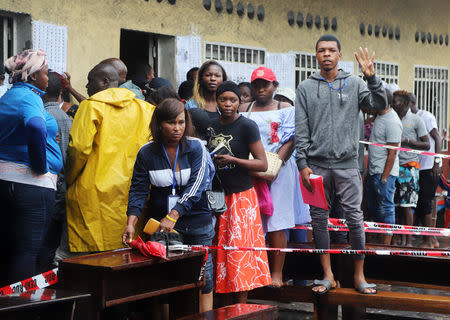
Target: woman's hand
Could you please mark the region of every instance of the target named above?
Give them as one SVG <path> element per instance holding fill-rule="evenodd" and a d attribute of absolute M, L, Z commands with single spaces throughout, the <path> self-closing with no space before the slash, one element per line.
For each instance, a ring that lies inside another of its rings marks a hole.
<path fill-rule="evenodd" d="M 219 166 L 223 167 L 229 164 L 233 164 L 235 162 L 235 158 L 233 156 L 227 155 L 214 155 L 214 160 Z"/>
<path fill-rule="evenodd" d="M 122 235 L 122 242 L 124 245 L 128 245 L 129 242 L 131 242 L 135 234 L 135 227 L 132 225 L 127 225 Z"/>
<path fill-rule="evenodd" d="M 179 213 L 175 210 L 173 209 L 168 215 L 162 219 L 161 218 L 160 224 L 159 231 L 171 232 L 173 229 L 179 217 Z M 169 219 L 167 216 L 168 216 L 172 219 Z"/>

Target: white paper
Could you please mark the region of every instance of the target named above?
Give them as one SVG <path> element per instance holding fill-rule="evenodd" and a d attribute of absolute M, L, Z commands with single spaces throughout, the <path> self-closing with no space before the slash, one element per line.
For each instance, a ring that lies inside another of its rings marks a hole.
<path fill-rule="evenodd" d="M 295 91 L 295 73 L 294 69 L 295 63 L 295 54 L 291 53 L 267 53 L 266 57 L 267 61 L 266 66 L 273 70 L 279 83 L 279 88 L 289 88 Z"/>
<path fill-rule="evenodd" d="M 339 61 L 338 64 L 338 68 L 353 75 L 354 75 L 354 62 L 350 61 Z"/>
<path fill-rule="evenodd" d="M 186 74 L 191 68 L 196 67 L 200 67 L 202 63 L 202 45 L 200 36 L 177 36 L 177 52 L 176 56 L 177 72 L 177 82 L 178 86 L 184 81 L 186 80 Z"/>
<path fill-rule="evenodd" d="M 260 66 L 258 65 L 243 63 L 231 62 L 219 61 L 219 62 L 224 68 L 227 74 L 228 81 L 232 81 L 238 84 L 242 82 L 250 82 L 252 72 L 257 68 Z"/>
<path fill-rule="evenodd" d="M 67 59 L 67 26 L 60 26 L 38 21 L 33 21 L 33 49 L 39 49 L 45 51 L 49 66 L 49 69 L 61 73 L 66 71 Z"/>

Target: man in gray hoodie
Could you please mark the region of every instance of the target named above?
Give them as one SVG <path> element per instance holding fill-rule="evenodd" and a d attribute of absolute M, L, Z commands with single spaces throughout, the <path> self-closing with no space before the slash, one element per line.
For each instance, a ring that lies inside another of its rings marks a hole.
<path fill-rule="evenodd" d="M 296 157 L 303 185 L 312 192 L 312 188 L 309 177 L 312 173 L 323 176 L 324 188 L 329 208 L 333 203 L 338 203 L 343 209 L 350 232 L 350 241 L 352 249 L 361 250 L 365 249 L 365 237 L 363 225 L 363 214 L 360 207 L 362 199 L 362 182 L 358 167 L 359 127 L 359 111 L 372 109 L 381 110 L 387 107 L 387 98 L 381 82 L 375 75 L 374 64 L 374 53 L 370 57 L 367 49 L 360 48 L 360 57 L 355 51 L 355 56 L 367 81 L 367 84 L 360 78 L 338 69 L 338 62 L 342 56 L 339 40 L 333 35 L 322 35 L 316 43 L 316 57 L 321 70 L 298 85 L 295 104 L 296 112 Z M 328 249 L 330 241 L 327 227 L 329 211 L 311 205 L 310 210 L 315 244 L 317 249 Z M 315 280 L 313 291 L 317 294 L 322 294 L 335 287 L 336 283 L 331 267 L 329 254 L 324 254 L 319 257 L 325 274 L 323 280 Z M 376 286 L 366 283 L 363 268 L 365 256 L 361 255 L 354 258 L 354 286 L 360 292 L 366 294 L 376 294 Z"/>

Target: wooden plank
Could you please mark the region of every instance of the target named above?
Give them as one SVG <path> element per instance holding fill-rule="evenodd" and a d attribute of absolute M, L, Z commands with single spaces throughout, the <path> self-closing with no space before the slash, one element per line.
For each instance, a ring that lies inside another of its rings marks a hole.
<path fill-rule="evenodd" d="M 249 292 L 248 297 L 250 299 L 264 300 L 268 300 L 287 303 L 292 302 L 311 302 L 311 303 L 315 301 L 315 297 L 312 291 L 310 286 L 297 286 L 286 286 L 281 288 L 261 287 L 253 290 Z"/>
<path fill-rule="evenodd" d="M 380 291 L 374 295 L 367 295 L 361 294 L 353 289 L 347 288 L 339 288 L 334 290 L 329 291 L 328 294 L 320 298 L 320 302 L 327 304 L 345 305 L 360 306 L 383 309 L 412 311 L 450 314 L 450 297 L 434 295 L 428 295 L 398 292 Z"/>
<path fill-rule="evenodd" d="M 180 286 L 153 291 L 135 295 L 122 298 L 115 299 L 106 301 L 106 307 L 108 307 L 124 303 L 126 303 L 139 300 L 170 293 L 187 290 L 197 288 L 195 287 L 200 287 L 201 283 L 197 284 L 192 283 L 190 284 L 182 285 Z"/>

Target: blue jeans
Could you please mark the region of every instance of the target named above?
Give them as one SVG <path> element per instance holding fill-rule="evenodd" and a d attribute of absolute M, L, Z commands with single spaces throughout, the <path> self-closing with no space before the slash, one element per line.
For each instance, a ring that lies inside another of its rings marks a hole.
<path fill-rule="evenodd" d="M 2 222 L 3 230 L 2 240 L 0 246 L 4 261 L 1 263 L 0 286 L 7 285 L 30 277 L 36 275 L 37 269 L 37 257 L 39 252 L 44 244 L 44 238 L 54 211 L 55 193 L 53 189 L 30 185 L 0 180 L 0 218 Z"/>
<path fill-rule="evenodd" d="M 215 234 L 214 230 L 214 226 L 212 222 L 209 224 L 195 229 L 187 228 L 180 229 L 175 227 L 176 231 L 178 231 L 182 238 L 183 244 L 190 245 L 203 245 L 208 246 L 212 245 L 212 241 Z M 205 294 L 212 292 L 213 288 L 213 272 L 212 255 L 209 251 L 205 269 L 205 284 L 202 288 L 202 293 Z"/>
<path fill-rule="evenodd" d="M 369 215 L 374 221 L 379 222 L 393 224 L 395 223 L 395 207 L 394 203 L 395 185 L 397 178 L 394 176 L 389 175 L 389 176 L 385 185 L 380 182 L 381 174 L 376 174 L 374 175 L 367 175 L 365 184 L 367 204 Z"/>

